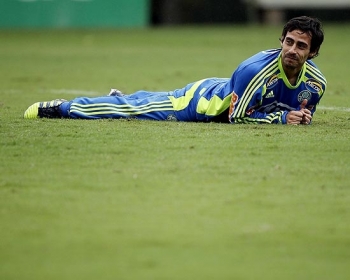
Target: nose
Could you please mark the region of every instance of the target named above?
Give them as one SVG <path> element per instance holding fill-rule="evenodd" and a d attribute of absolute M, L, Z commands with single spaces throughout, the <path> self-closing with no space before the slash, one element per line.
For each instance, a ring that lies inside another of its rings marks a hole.
<path fill-rule="evenodd" d="M 291 47 L 289 50 L 290 53 L 296 53 L 296 44 L 292 44 L 294 45 L 292 46 Z"/>

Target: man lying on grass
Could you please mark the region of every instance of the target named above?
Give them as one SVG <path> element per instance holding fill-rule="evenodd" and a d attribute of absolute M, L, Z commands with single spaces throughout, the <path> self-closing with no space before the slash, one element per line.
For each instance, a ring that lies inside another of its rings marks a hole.
<path fill-rule="evenodd" d="M 317 105 L 326 89 L 326 79 L 315 64 L 310 60 L 318 55 L 324 36 L 321 22 L 315 18 L 304 16 L 294 18 L 287 22 L 283 29 L 280 40 L 281 48 L 263 51 L 242 62 L 234 72 L 231 78 L 208 78 L 188 84 L 184 88 L 166 92 L 151 92 L 142 90 L 126 96 L 117 90 L 113 90 L 106 96 L 92 98 L 81 97 L 68 101 L 60 99 L 46 102 L 38 102 L 30 106 L 24 113 L 24 118 L 62 118 L 85 119 L 120 118 L 135 118 L 145 120 L 170 120 L 200 122 L 257 123 L 310 124 Z"/>

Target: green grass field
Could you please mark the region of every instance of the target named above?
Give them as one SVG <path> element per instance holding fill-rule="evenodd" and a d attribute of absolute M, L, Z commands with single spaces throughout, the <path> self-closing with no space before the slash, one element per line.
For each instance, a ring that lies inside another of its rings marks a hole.
<path fill-rule="evenodd" d="M 113 120 L 88 121 L 84 120 L 23 120 L 23 111 L 34 102 L 62 98 L 70 99 L 80 95 L 96 96 L 107 94 L 113 86 L 127 93 L 140 89 L 155 90 L 171 90 L 205 77 L 229 77 L 239 62 L 258 51 L 279 46 L 280 27 L 246 27 L 242 26 L 161 28 L 137 30 L 82 30 L 0 31 L 0 153 L 0 280 L 31 279 L 201 279 L 350 279 L 350 133 L 349 66 L 350 25 L 325 25 L 326 40 L 316 61 L 328 79 L 328 89 L 315 115 L 311 126 L 250 125 Z"/>

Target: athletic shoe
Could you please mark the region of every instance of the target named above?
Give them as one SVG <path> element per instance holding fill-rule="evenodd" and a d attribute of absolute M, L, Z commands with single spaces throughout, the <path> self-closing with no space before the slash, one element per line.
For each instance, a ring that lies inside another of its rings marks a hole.
<path fill-rule="evenodd" d="M 119 90 L 115 89 L 111 89 L 110 94 L 109 92 L 108 96 L 117 96 L 121 97 L 125 95 Z"/>
<path fill-rule="evenodd" d="M 35 103 L 32 105 L 25 111 L 24 116 L 25 119 L 44 118 L 61 118 L 62 116 L 58 107 L 64 102 L 68 100 L 61 99 L 57 99 L 55 100 L 43 102 L 39 102 Z"/>

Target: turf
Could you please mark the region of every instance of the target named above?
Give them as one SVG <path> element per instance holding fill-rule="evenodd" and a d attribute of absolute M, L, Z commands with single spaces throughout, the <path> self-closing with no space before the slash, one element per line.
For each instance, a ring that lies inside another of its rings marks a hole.
<path fill-rule="evenodd" d="M 0 31 L 0 153 L 0 279 L 348 279 L 350 275 L 350 192 L 349 103 L 348 55 L 349 37 L 345 36 L 350 26 L 325 24 L 326 39 L 320 55 L 315 61 L 328 78 L 328 88 L 310 126 L 254 125 L 240 125 L 122 120 L 23 120 L 23 112 L 31 103 L 58 98 L 70 99 L 79 95 L 105 95 L 112 86 L 129 93 L 139 89 L 158 90 L 171 90 L 205 77 L 229 77 L 239 62 L 262 49 L 277 47 L 281 27 L 236 26 L 164 28 L 132 30 L 22 30 Z"/>

